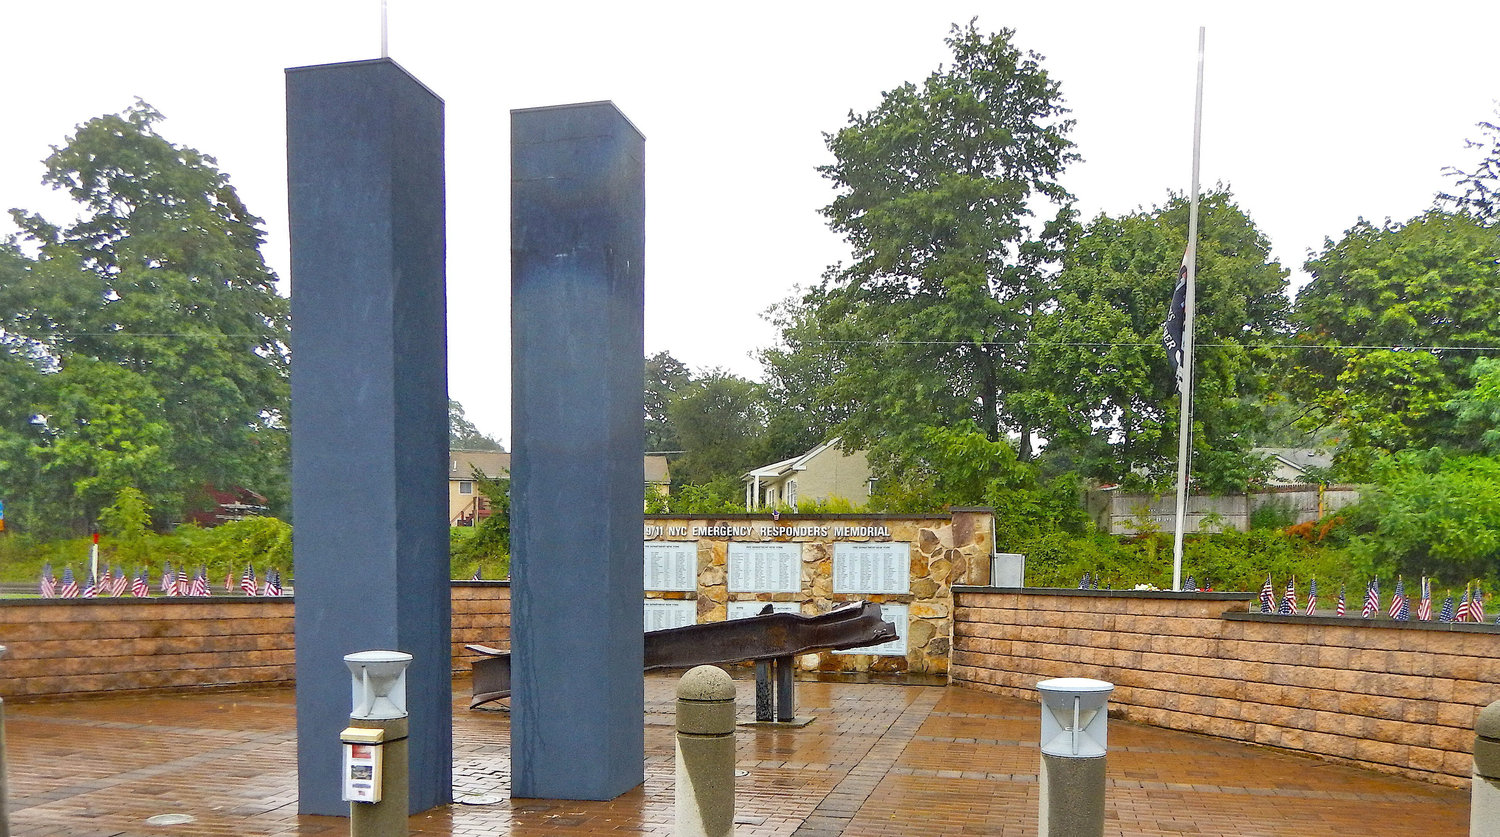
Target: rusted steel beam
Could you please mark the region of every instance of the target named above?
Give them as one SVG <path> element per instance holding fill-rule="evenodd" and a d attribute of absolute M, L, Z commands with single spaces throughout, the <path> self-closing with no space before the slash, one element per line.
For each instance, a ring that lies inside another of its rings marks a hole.
<path fill-rule="evenodd" d="M 864 647 L 894 640 L 898 637 L 893 625 L 881 619 L 879 604 L 867 602 L 853 602 L 815 616 L 790 613 L 774 613 L 740 619 L 645 632 L 645 671 L 653 670 L 785 658 L 822 651 Z M 509 695 L 511 689 L 510 652 L 479 645 L 467 645 L 468 649 L 486 655 L 473 664 L 473 689 L 470 709 Z"/>

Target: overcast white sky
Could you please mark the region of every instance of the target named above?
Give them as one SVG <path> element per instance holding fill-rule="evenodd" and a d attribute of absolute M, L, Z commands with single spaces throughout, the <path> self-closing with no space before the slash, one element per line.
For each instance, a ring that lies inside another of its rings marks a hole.
<path fill-rule="evenodd" d="M 1073 137 L 1085 159 L 1064 178 L 1086 216 L 1152 205 L 1189 186 L 1197 26 L 1207 26 L 1202 181 L 1229 184 L 1296 278 L 1307 251 L 1348 228 L 1357 217 L 1406 219 L 1429 206 L 1445 165 L 1471 162 L 1462 145 L 1500 98 L 1500 77 L 1490 45 L 1500 28 L 1500 3 L 1263 2 L 1258 4 L 1038 2 L 763 2 L 756 4 L 569 2 L 439 3 L 389 0 L 389 54 L 446 100 L 450 391 L 481 429 L 509 443 L 508 110 L 608 98 L 647 135 L 647 353 L 666 349 L 697 370 L 718 367 L 758 378 L 753 352 L 775 338 L 759 314 L 847 254 L 816 213 L 833 195 L 813 168 L 829 160 L 821 137 L 877 103 L 883 90 L 923 78 L 947 57 L 942 40 L 953 23 L 978 17 L 981 29 L 1015 28 L 1017 44 L 1043 54 L 1078 122 Z M 64 218 L 69 203 L 40 186 L 41 160 L 81 122 L 143 98 L 166 114 L 163 135 L 216 157 L 253 212 L 267 220 L 267 261 L 288 278 L 283 68 L 379 56 L 380 0 L 51 2 L 0 7 L 0 76 L 5 79 L 6 114 L 0 130 L 0 208 L 21 207 Z"/>

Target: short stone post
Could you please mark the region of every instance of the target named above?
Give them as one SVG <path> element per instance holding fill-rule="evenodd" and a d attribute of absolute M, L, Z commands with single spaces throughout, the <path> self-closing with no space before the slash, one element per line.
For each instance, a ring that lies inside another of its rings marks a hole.
<path fill-rule="evenodd" d="M 1102 837 L 1104 824 L 1105 782 L 1105 757 L 1107 750 L 1107 723 L 1106 702 L 1114 685 L 1103 681 L 1083 678 L 1061 678 L 1042 681 L 1037 685 L 1042 697 L 1042 713 L 1039 828 L 1039 837 Z"/>
<path fill-rule="evenodd" d="M 1495 701 L 1480 711 L 1476 723 L 1476 734 L 1473 752 L 1474 765 L 1472 782 L 1470 832 L 1471 837 L 1500 837 L 1500 701 Z"/>
<path fill-rule="evenodd" d="M 775 704 L 771 672 L 772 664 L 771 660 L 756 660 L 755 665 L 755 709 L 757 722 L 771 722 L 775 720 Z"/>
<path fill-rule="evenodd" d="M 717 666 L 702 665 L 692 669 L 682 677 L 677 688 L 676 776 L 675 787 L 675 836 L 680 837 L 731 837 L 733 830 L 735 796 L 734 785 L 735 744 L 735 686 L 729 675 Z"/>

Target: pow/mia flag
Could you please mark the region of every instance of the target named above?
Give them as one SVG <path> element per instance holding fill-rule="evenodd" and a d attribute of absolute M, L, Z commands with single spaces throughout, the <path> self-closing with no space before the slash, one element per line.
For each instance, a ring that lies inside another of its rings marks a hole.
<path fill-rule="evenodd" d="M 1188 266 L 1188 252 L 1185 251 L 1180 269 L 1178 282 L 1176 284 L 1163 328 L 1163 342 L 1179 391 L 1183 389 L 1185 376 L 1184 365 L 1184 337 L 1186 314 L 1186 289 Z"/>

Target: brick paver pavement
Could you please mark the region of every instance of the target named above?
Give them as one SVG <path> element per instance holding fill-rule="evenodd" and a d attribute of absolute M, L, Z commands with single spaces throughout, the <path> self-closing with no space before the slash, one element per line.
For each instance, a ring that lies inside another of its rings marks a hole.
<path fill-rule="evenodd" d="M 1035 835 L 1037 830 L 1038 706 L 956 687 L 798 682 L 798 714 L 819 716 L 806 729 L 741 729 L 737 736 L 738 837 L 862 835 Z M 296 815 L 294 697 L 290 688 L 6 705 L 12 833 L 18 837 L 130 837 L 142 835 L 347 835 L 347 819 Z M 1468 793 L 1202 736 L 1167 731 L 1115 720 L 1110 723 L 1106 835 L 1297 835 L 1331 833 L 1460 835 L 1468 830 Z M 458 803 L 411 817 L 413 835 L 524 835 L 671 834 L 674 676 L 647 677 L 645 784 L 610 802 L 508 799 L 508 713 L 465 710 L 467 683 L 455 682 L 454 790 Z M 191 815 L 191 823 L 156 826 L 146 818 L 171 813 Z M 740 718 L 750 719 L 753 688 L 740 680 Z"/>

